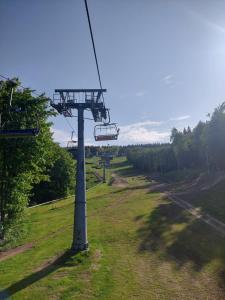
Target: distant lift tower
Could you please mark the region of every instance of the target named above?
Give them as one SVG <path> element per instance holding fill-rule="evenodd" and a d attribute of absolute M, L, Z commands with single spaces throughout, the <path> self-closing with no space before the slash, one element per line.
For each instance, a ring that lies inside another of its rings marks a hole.
<path fill-rule="evenodd" d="M 100 155 L 101 159 L 99 162 L 100 166 L 102 166 L 103 170 L 103 174 L 102 179 L 103 177 L 103 183 L 107 182 L 106 181 L 106 168 L 109 168 L 110 166 L 110 162 L 113 158 L 113 154 L 109 153 L 103 153 Z"/>
<path fill-rule="evenodd" d="M 91 110 L 95 122 L 101 122 L 107 119 L 107 111 L 102 97 L 106 89 L 56 89 L 51 102 L 51 106 L 57 110 L 58 112 L 66 117 L 73 117 L 73 111 L 75 108 L 78 112 L 78 144 L 77 161 L 76 184 L 75 198 L 74 223 L 72 249 L 76 252 L 82 251 L 88 249 L 87 230 L 86 201 L 86 190 L 85 167 L 85 158 L 84 135 L 84 110 Z"/>

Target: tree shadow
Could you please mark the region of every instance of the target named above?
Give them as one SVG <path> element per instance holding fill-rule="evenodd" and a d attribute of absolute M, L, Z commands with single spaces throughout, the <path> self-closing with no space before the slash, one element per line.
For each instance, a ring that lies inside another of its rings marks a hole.
<path fill-rule="evenodd" d="M 123 161 L 121 162 L 111 162 L 111 166 L 114 168 L 121 168 L 126 166 L 130 166 L 129 165 L 128 161 Z"/>
<path fill-rule="evenodd" d="M 149 183 L 145 183 L 140 185 L 129 186 L 121 188 L 120 188 L 117 190 L 110 192 L 113 194 L 115 194 L 131 190 L 139 190 L 139 189 L 141 190 L 149 188 Z"/>
<path fill-rule="evenodd" d="M 9 299 L 9 297 L 26 288 L 29 286 L 45 277 L 51 273 L 62 267 L 73 267 L 78 264 L 82 262 L 82 260 L 80 256 L 75 254 L 72 250 L 68 250 L 59 256 L 53 261 L 45 266 L 44 266 L 39 270 L 20 280 L 16 282 L 10 286 L 6 289 L 0 291 L 0 299 L 3 300 Z"/>
<path fill-rule="evenodd" d="M 149 216 L 143 227 L 138 230 L 138 234 L 141 239 L 139 250 L 140 252 L 147 251 L 154 252 L 158 254 L 166 260 L 174 261 L 177 269 L 188 263 L 194 271 L 200 272 L 203 267 L 216 260 L 220 262 L 220 266 L 217 271 L 218 283 L 223 287 L 225 287 L 225 240 L 212 228 L 198 219 L 195 219 L 179 207 L 172 203 L 163 203 L 154 209 Z"/>
<path fill-rule="evenodd" d="M 134 168 L 133 167 L 128 165 L 127 168 L 116 170 L 115 169 L 115 173 L 119 175 L 120 176 L 128 177 L 141 176 L 143 179 L 143 173 L 142 173 L 138 170 Z"/>

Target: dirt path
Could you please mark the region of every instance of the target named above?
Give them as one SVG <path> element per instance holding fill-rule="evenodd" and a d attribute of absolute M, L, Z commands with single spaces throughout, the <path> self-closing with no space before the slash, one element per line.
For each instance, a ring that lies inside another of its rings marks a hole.
<path fill-rule="evenodd" d="M 34 244 L 32 243 L 27 243 L 29 244 L 25 244 L 21 246 L 8 250 L 1 253 L 0 254 L 0 261 L 3 261 L 15 255 L 23 252 L 34 247 Z"/>
<path fill-rule="evenodd" d="M 122 187 L 123 188 L 128 186 L 128 184 L 127 180 L 121 177 L 114 173 L 113 173 L 110 181 L 110 185 L 118 187 Z"/>
<path fill-rule="evenodd" d="M 63 232 L 69 228 L 70 227 L 72 227 L 72 224 L 68 224 L 68 225 L 63 226 L 59 229 L 57 231 L 53 231 L 48 234 L 33 241 L 33 243 L 28 243 L 2 252 L 0 252 L 0 262 L 9 258 L 32 248 L 40 241 L 46 240 L 53 237 L 58 235 L 58 234 Z"/>

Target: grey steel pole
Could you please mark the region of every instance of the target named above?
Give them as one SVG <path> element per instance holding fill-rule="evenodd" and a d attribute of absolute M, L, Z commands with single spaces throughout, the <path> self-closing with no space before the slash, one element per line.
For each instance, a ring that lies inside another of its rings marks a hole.
<path fill-rule="evenodd" d="M 87 232 L 87 227 L 86 204 L 86 189 L 85 166 L 85 158 L 84 135 L 84 109 L 80 107 L 78 110 L 78 142 L 77 165 L 76 181 L 75 202 L 74 223 L 73 240 L 72 249 L 76 252 L 82 251 L 88 249 Z"/>

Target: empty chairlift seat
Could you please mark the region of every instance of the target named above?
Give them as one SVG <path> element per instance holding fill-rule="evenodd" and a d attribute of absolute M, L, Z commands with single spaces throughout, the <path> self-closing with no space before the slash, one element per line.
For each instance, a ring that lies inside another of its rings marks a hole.
<path fill-rule="evenodd" d="M 74 132 L 73 130 L 71 134 L 71 138 L 67 143 L 67 147 L 66 147 L 68 152 L 70 153 L 75 157 L 76 157 L 77 151 L 77 141 L 73 138 L 74 134 Z"/>
<path fill-rule="evenodd" d="M 104 124 L 96 125 L 94 129 L 94 135 L 95 141 L 101 141 L 116 140 L 118 139 L 119 131 L 119 130 L 117 127 L 116 123 L 106 123 Z"/>

